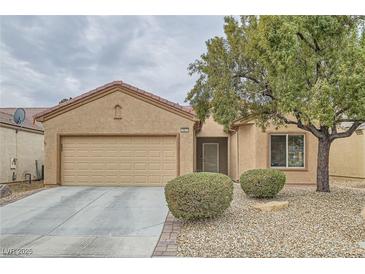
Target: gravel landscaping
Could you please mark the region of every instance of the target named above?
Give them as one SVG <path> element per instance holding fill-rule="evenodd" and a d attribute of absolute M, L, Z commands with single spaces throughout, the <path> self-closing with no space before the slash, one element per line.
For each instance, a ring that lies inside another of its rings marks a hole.
<path fill-rule="evenodd" d="M 4 206 L 5 205 L 16 201 L 26 197 L 30 195 L 45 189 L 43 182 L 44 181 L 34 181 L 30 184 L 26 182 L 12 183 L 8 184 L 9 187 L 12 192 L 13 193 L 9 195 L 2 198 L 0 198 L 0 206 Z"/>
<path fill-rule="evenodd" d="M 177 242 L 178 246 L 178 256 L 197 257 L 341 257 L 365 257 L 365 249 L 360 247 L 359 242 L 365 241 L 365 223 L 360 214 L 361 210 L 365 205 L 365 189 L 357 188 L 341 188 L 333 185 L 330 193 L 316 193 L 314 187 L 305 186 L 301 187 L 285 187 L 274 200 L 289 201 L 289 207 L 276 212 L 262 212 L 252 207 L 254 203 L 269 201 L 248 198 L 241 189 L 239 185 L 235 183 L 234 190 L 234 198 L 230 208 L 218 219 L 183 223 Z"/>
<path fill-rule="evenodd" d="M 354 180 L 338 179 L 334 179 L 331 181 L 331 185 L 332 185 L 343 188 L 360 188 L 365 189 L 365 180 Z"/>

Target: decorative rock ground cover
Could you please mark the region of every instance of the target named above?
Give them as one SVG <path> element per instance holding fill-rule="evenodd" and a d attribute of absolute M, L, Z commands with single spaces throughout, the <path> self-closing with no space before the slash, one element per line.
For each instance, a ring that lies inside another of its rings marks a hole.
<path fill-rule="evenodd" d="M 275 212 L 261 212 L 251 206 L 256 203 L 268 202 L 271 200 L 260 200 L 248 198 L 241 189 L 239 185 L 235 183 L 234 198 L 230 208 L 220 217 L 216 219 L 191 222 L 184 222 L 177 240 L 177 255 L 192 257 L 365 257 L 365 250 L 358 243 L 365 241 L 365 221 L 361 215 L 361 211 L 365 204 L 365 189 L 351 189 L 332 187 L 331 193 L 316 193 L 314 187 L 285 187 L 274 200 L 289 202 L 289 207 Z"/>
<path fill-rule="evenodd" d="M 1 184 L 0 187 L 0 198 L 3 198 L 12 194 L 12 192 L 9 186 L 5 184 Z"/>
<path fill-rule="evenodd" d="M 6 186 L 10 189 L 11 193 L 1 198 L 0 199 L 0 206 L 4 206 L 5 205 L 16 201 L 26 197 L 42 190 L 45 189 L 43 182 L 44 181 L 34 181 L 30 184 L 26 182 L 14 183 L 7 184 Z"/>
<path fill-rule="evenodd" d="M 288 208 L 289 204 L 289 202 L 287 201 L 269 201 L 271 202 L 263 203 L 256 203 L 251 206 L 264 212 L 278 211 L 279 210 L 283 209 Z"/>

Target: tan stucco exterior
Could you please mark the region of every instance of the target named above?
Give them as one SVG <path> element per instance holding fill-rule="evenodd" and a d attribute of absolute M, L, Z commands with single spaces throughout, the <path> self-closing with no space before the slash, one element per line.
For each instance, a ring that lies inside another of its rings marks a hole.
<path fill-rule="evenodd" d="M 314 136 L 294 126 L 283 127 L 278 129 L 269 126 L 264 133 L 261 128 L 257 127 L 254 122 L 247 122 L 238 126 L 235 133 L 231 135 L 231 156 L 231 176 L 234 180 L 238 180 L 240 175 L 247 170 L 258 168 L 269 168 L 270 164 L 269 159 L 269 147 L 270 149 L 269 138 L 270 134 L 276 134 L 280 133 L 285 134 L 295 134 L 299 133 L 305 135 L 305 155 L 306 159 L 304 168 L 286 168 L 280 169 L 286 174 L 288 184 L 314 184 L 316 180 L 317 152 L 317 141 Z M 237 170 L 234 163 L 237 163 L 238 168 Z"/>
<path fill-rule="evenodd" d="M 228 168 L 229 172 L 228 175 L 232 178 L 236 180 L 238 177 L 238 156 L 237 158 L 238 152 L 238 134 L 237 132 L 233 132 L 229 137 L 229 143 L 228 141 L 229 149 L 229 166 L 228 164 L 229 170 Z"/>
<path fill-rule="evenodd" d="M 199 137 L 228 137 L 229 134 L 224 131 L 224 127 L 215 121 L 211 115 L 204 123 L 201 127 L 200 131 L 198 132 L 196 136 Z"/>
<path fill-rule="evenodd" d="M 36 171 L 36 166 L 35 161 L 38 160 L 40 170 L 43 163 L 43 145 L 44 137 L 42 133 L 36 132 L 31 130 L 17 129 L 14 127 L 9 127 L 0 125 L 0 156 L 1 154 L 0 163 L 0 183 L 11 182 L 13 181 L 13 172 L 15 172 L 16 177 L 16 181 L 21 181 L 25 180 L 25 173 L 32 173 L 32 179 L 38 179 Z M 17 158 L 17 162 L 16 169 L 11 169 L 11 158 Z"/>
<path fill-rule="evenodd" d="M 119 83 L 112 83 L 75 98 L 68 103 L 56 106 L 36 117 L 37 121 L 42 121 L 45 133 L 45 184 L 62 184 L 62 161 L 65 161 L 61 151 L 63 143 L 66 138 L 77 137 L 79 145 L 83 137 L 95 137 L 96 142 L 102 143 L 100 138 L 117 137 L 114 143 L 119 142 L 123 136 L 130 138 L 145 136 L 168 136 L 173 138 L 176 142 L 175 164 L 176 176 L 192 172 L 197 170 L 197 140 L 209 138 L 223 139 L 227 138 L 227 174 L 236 181 L 242 173 L 250 169 L 269 167 L 269 150 L 270 146 L 269 135 L 275 133 L 291 134 L 300 133 L 305 135 L 305 168 L 291 168 L 281 169 L 287 174 L 287 183 L 302 184 L 314 184 L 316 179 L 317 153 L 317 141 L 314 136 L 293 126 L 284 127 L 277 130 L 271 126 L 264 132 L 251 121 L 241 121 L 232 128 L 229 132 L 225 132 L 222 125 L 218 124 L 211 116 L 201 126 L 194 114 L 180 106 L 148 93 L 141 91 L 136 88 Z M 148 142 L 143 144 L 148 152 Z M 131 181 L 132 186 L 137 183 Z M 166 150 L 161 148 L 161 153 Z"/>
<path fill-rule="evenodd" d="M 365 183 L 365 130 L 363 129 L 354 133 L 351 137 L 340 139 L 336 139 L 332 144 L 330 154 L 330 175 L 333 180 L 339 181 L 343 180 L 364 181 Z"/>
<path fill-rule="evenodd" d="M 296 134 L 300 133 L 305 135 L 305 168 L 294 168 L 280 169 L 286 174 L 288 183 L 297 184 L 315 184 L 316 180 L 317 156 L 317 150 L 318 142 L 316 137 L 306 131 L 299 129 L 294 125 L 288 125 L 290 126 L 278 128 L 277 130 L 273 127 L 266 128 L 266 132 L 262 132 L 262 130 L 255 126 L 256 130 L 256 145 L 255 143 L 256 151 L 256 168 L 268 168 L 270 163 L 269 162 L 269 135 L 281 133 L 286 134 Z"/>
<path fill-rule="evenodd" d="M 177 175 L 181 175 L 190 172 L 194 171 L 194 121 L 177 114 L 167 108 L 163 108 L 130 93 L 122 87 L 117 87 L 111 89 L 104 93 L 99 94 L 97 98 L 91 98 L 79 105 L 63 111 L 63 112 L 43 121 L 45 136 L 45 184 L 60 184 L 60 148 L 63 136 L 108 136 L 112 135 L 119 136 L 129 136 L 134 135 L 142 136 L 147 135 L 151 136 L 172 135 L 176 136 L 178 145 L 177 146 L 178 168 Z M 115 105 L 121 105 L 121 119 L 115 119 Z M 180 133 L 181 128 L 188 128 L 188 132 Z"/>
<path fill-rule="evenodd" d="M 286 175 L 288 184 L 315 184 L 316 180 L 317 154 L 317 139 L 311 134 L 292 125 L 276 129 L 273 127 L 268 127 L 264 133 L 261 128 L 257 127 L 253 121 L 248 121 L 241 124 L 229 133 L 224 132 L 223 126 L 214 121 L 210 116 L 202 126 L 196 137 L 227 137 L 229 148 L 229 175 L 233 180 L 238 180 L 241 174 L 248 170 L 258 168 L 269 168 L 269 138 L 270 134 L 276 134 L 280 133 L 287 134 L 295 134 L 299 133 L 305 135 L 305 155 L 306 159 L 304 168 L 291 168 L 281 169 Z"/>

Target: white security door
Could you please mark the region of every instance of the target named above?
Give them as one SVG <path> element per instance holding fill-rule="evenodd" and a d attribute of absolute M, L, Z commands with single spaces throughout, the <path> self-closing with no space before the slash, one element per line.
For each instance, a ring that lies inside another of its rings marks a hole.
<path fill-rule="evenodd" d="M 203 143 L 203 171 L 206 172 L 210 172 L 219 173 L 219 144 L 217 143 Z"/>

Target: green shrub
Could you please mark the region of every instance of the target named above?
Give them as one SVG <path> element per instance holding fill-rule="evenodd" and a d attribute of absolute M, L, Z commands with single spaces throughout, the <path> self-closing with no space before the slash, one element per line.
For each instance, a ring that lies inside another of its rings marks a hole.
<path fill-rule="evenodd" d="M 200 173 L 192 173 L 181 176 L 169 181 L 165 187 L 165 197 L 169 208 L 172 214 L 177 218 L 187 220 L 192 220 L 216 217 L 220 215 L 229 207 L 233 197 L 233 181 L 227 176 L 222 174 L 202 172 Z"/>
<path fill-rule="evenodd" d="M 273 169 L 254 169 L 245 172 L 241 175 L 240 180 L 241 187 L 246 194 L 251 197 L 260 198 L 271 198 L 277 195 L 278 192 L 283 188 L 286 181 L 286 176 L 282 171 Z"/>

